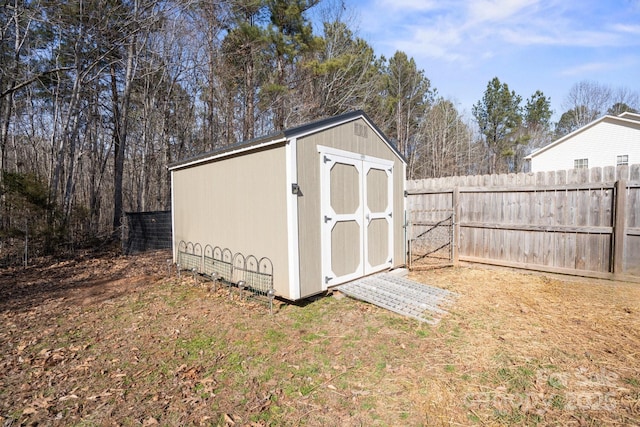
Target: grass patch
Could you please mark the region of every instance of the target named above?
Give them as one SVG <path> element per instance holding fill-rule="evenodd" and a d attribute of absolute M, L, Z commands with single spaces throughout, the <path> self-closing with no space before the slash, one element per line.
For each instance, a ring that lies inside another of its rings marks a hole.
<path fill-rule="evenodd" d="M 505 367 L 499 368 L 496 374 L 496 378 L 499 384 L 506 385 L 508 391 L 510 392 L 521 393 L 527 391 L 532 384 L 535 374 L 534 370 L 527 366 L 518 366 L 516 367 Z"/>
<path fill-rule="evenodd" d="M 185 353 L 187 360 L 197 359 L 207 357 L 213 354 L 215 350 L 216 337 L 199 335 L 198 335 L 189 339 L 179 339 L 177 342 L 177 347 Z"/>

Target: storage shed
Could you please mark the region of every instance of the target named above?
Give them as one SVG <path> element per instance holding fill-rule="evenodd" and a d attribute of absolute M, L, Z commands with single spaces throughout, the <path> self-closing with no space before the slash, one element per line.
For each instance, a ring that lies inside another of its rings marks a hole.
<path fill-rule="evenodd" d="M 172 194 L 173 262 L 186 264 L 204 273 L 217 272 L 229 281 L 239 278 L 232 271 L 237 268 L 257 283 L 268 277 L 276 295 L 292 301 L 320 293 L 331 287 L 369 274 L 405 264 L 404 201 L 406 160 L 363 111 L 354 111 L 220 149 L 170 165 Z"/>

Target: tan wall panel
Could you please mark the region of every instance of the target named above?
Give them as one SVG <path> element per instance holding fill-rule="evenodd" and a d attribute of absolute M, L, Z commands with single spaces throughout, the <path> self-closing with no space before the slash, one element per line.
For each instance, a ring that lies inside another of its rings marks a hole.
<path fill-rule="evenodd" d="M 355 273 L 360 265 L 362 248 L 360 246 L 360 225 L 355 221 L 343 221 L 335 224 L 331 232 L 332 236 L 331 241 L 332 246 L 331 253 L 332 254 L 331 267 L 332 271 L 338 276 L 343 276 Z"/>
<path fill-rule="evenodd" d="M 359 173 L 355 166 L 336 163 L 330 171 L 330 184 L 331 206 L 336 214 L 352 214 L 356 212 L 360 205 L 360 178 Z"/>
<path fill-rule="evenodd" d="M 367 174 L 367 204 L 370 211 L 375 212 L 385 212 L 387 208 L 389 196 L 387 191 L 388 179 L 386 172 L 379 169 L 370 169 Z"/>
<path fill-rule="evenodd" d="M 394 161 L 394 181 L 393 185 L 394 197 L 394 255 L 393 266 L 405 265 L 404 242 L 404 186 L 403 165 L 400 159 L 372 129 L 368 129 L 366 138 L 355 134 L 355 125 L 368 126 L 364 120 L 360 119 L 302 138 L 298 139 L 297 152 L 298 183 L 304 195 L 298 198 L 299 226 L 299 241 L 301 292 L 302 297 L 322 291 L 320 194 L 320 161 L 317 146 L 320 145 Z"/>
<path fill-rule="evenodd" d="M 387 256 L 388 256 L 389 234 L 388 232 L 389 226 L 386 218 L 379 218 L 371 221 L 368 225 L 368 243 L 367 256 L 370 265 L 375 266 L 381 265 L 388 261 Z"/>
<path fill-rule="evenodd" d="M 285 297 L 289 296 L 288 260 L 287 254 L 286 169 L 284 145 L 266 150 L 180 170 L 173 171 L 175 231 L 175 244 L 184 241 L 230 248 L 233 253 L 240 252 L 245 256 L 267 257 L 272 260 L 274 271 L 274 284 L 277 294 Z"/>

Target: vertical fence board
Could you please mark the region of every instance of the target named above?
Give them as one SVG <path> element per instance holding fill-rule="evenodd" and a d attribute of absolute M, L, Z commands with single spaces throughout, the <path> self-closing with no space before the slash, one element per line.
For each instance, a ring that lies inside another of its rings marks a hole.
<path fill-rule="evenodd" d="M 614 253 L 613 257 L 614 261 L 613 269 L 614 273 L 619 274 L 624 272 L 625 260 L 625 248 L 626 232 L 625 228 L 626 224 L 626 213 L 627 209 L 626 205 L 627 195 L 627 188 L 625 180 L 617 180 L 615 188 L 616 198 L 614 226 L 614 240 L 615 244 L 613 249 Z"/>
<path fill-rule="evenodd" d="M 588 235 L 581 234 L 581 235 L 574 234 L 575 242 L 575 269 L 586 270 L 587 268 L 588 246 Z"/>
<path fill-rule="evenodd" d="M 580 226 L 584 226 L 588 225 L 590 212 L 589 209 L 590 205 L 589 196 L 589 190 L 577 190 L 576 193 L 577 204 L 576 213 L 576 225 Z"/>
<path fill-rule="evenodd" d="M 616 174 L 617 178 L 616 179 L 617 181 L 624 180 L 626 181 L 629 180 L 629 166 L 627 165 L 622 165 L 617 167 Z"/>
<path fill-rule="evenodd" d="M 635 227 L 640 227 L 640 188 L 636 187 L 630 187 L 627 192 L 627 226 L 637 228 Z"/>

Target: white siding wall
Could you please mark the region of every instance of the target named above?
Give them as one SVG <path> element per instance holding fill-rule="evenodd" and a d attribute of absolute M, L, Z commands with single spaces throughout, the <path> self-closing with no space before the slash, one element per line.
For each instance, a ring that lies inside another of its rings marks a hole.
<path fill-rule="evenodd" d="M 596 167 L 616 166 L 617 155 L 628 155 L 629 164 L 640 163 L 640 126 L 616 123 L 605 119 L 589 128 L 577 133 L 564 141 L 532 157 L 531 162 L 531 172 L 563 170 L 574 169 L 574 159 L 588 158 L 588 168 Z"/>

